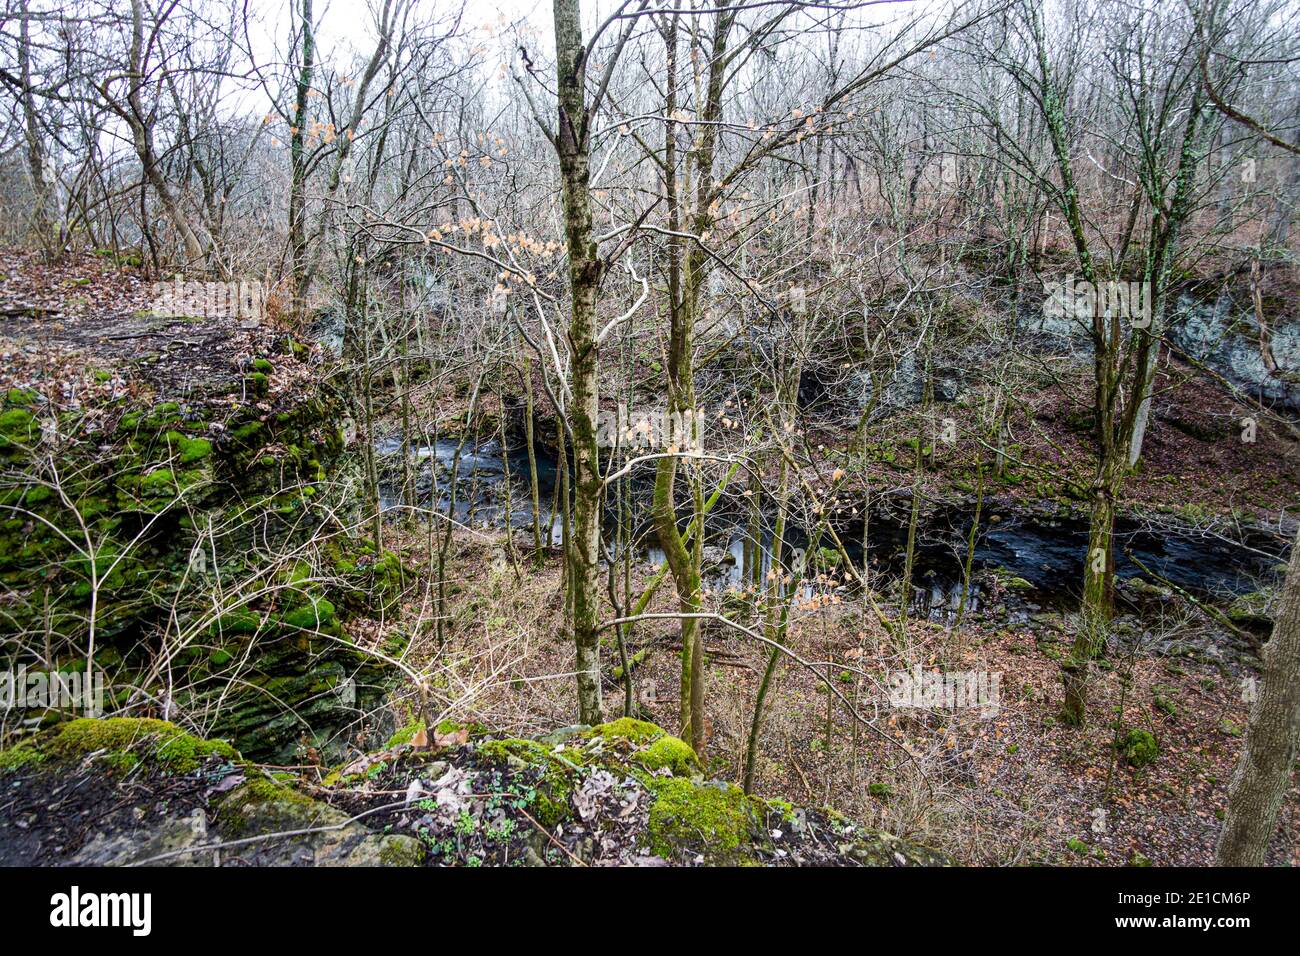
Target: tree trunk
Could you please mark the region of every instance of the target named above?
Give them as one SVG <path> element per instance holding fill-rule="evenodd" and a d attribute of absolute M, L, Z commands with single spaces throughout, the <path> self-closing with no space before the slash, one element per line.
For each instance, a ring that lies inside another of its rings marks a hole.
<path fill-rule="evenodd" d="M 289 239 L 295 315 L 301 318 L 305 313 L 305 275 L 307 270 L 306 227 L 305 219 L 306 201 L 306 159 L 305 146 L 308 117 L 308 102 L 314 67 L 314 44 L 312 0 L 301 0 L 301 64 L 295 92 L 295 110 L 290 142 L 291 177 L 289 203 Z"/>
<path fill-rule="evenodd" d="M 1083 600 L 1080 615 L 1080 624 L 1069 657 L 1062 665 L 1064 699 L 1060 720 L 1069 725 L 1081 725 L 1086 717 L 1090 663 L 1103 644 L 1110 616 L 1113 565 L 1112 540 L 1116 496 L 1118 492 L 1118 462 L 1111 456 L 1099 466 L 1099 476 L 1094 488 L 1090 517 L 1088 550 L 1085 556 Z"/>
<path fill-rule="evenodd" d="M 151 112 L 145 108 L 141 94 L 145 80 L 144 69 L 145 41 L 144 10 L 142 0 L 132 0 L 132 38 L 130 52 L 128 110 L 117 109 L 118 113 L 126 118 L 132 133 L 132 142 L 145 178 L 157 194 L 172 225 L 181 236 L 187 257 L 192 262 L 200 262 L 205 256 L 203 245 L 191 228 L 176 198 L 161 172 L 154 149 Z"/>
<path fill-rule="evenodd" d="M 1229 788 L 1226 818 L 1215 855 L 1217 866 L 1262 866 L 1295 759 L 1297 736 L 1300 732 L 1300 533 L 1293 545 L 1279 610 L 1272 636 L 1263 651 L 1263 680 L 1252 708 L 1241 757 Z"/>
<path fill-rule="evenodd" d="M 1160 347 L 1160 340 L 1155 340 L 1145 355 L 1143 367 L 1138 370 L 1138 379 L 1142 397 L 1137 410 L 1128 452 L 1128 466 L 1130 470 L 1136 467 L 1141 455 L 1150 415 L 1155 374 L 1159 359 Z"/>
<path fill-rule="evenodd" d="M 571 299 L 569 342 L 572 355 L 573 400 L 568 414 L 572 440 L 574 505 L 573 533 L 565 539 L 572 603 L 580 720 L 588 725 L 601 722 L 602 714 L 599 657 L 599 552 L 601 479 L 596 431 L 599 399 L 596 297 L 602 269 L 593 237 L 589 181 L 589 144 L 585 89 L 586 52 L 582 41 L 580 0 L 554 0 L 558 100 L 558 125 L 555 143 L 561 168 Z"/>
<path fill-rule="evenodd" d="M 63 239 L 61 228 L 56 235 L 50 208 L 50 200 L 52 188 L 40 133 L 35 97 L 32 91 L 31 66 L 31 47 L 28 3 L 21 4 L 20 37 L 18 48 L 18 60 L 23 90 L 21 95 L 28 166 L 33 192 L 32 226 L 47 257 L 52 259 L 61 250 Z"/>

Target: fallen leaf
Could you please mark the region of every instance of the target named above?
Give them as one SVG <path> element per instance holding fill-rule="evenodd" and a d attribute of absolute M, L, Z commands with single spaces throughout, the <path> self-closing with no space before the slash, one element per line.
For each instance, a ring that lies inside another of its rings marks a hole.
<path fill-rule="evenodd" d="M 469 736 L 469 729 L 463 727 L 455 730 L 447 734 L 443 734 L 435 731 L 434 738 L 434 743 L 438 746 L 443 747 L 464 745 L 468 740 Z M 419 736 L 423 736 L 423 729 L 420 734 Z"/>

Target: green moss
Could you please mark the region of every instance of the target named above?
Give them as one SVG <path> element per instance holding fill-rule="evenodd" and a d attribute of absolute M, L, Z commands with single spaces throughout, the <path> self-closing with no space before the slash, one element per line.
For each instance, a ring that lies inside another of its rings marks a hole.
<path fill-rule="evenodd" d="M 313 597 L 311 603 L 285 612 L 281 617 L 281 621 L 284 625 L 305 630 L 317 630 L 325 628 L 334 622 L 336 610 L 333 604 L 325 598 Z"/>
<path fill-rule="evenodd" d="M 485 736 L 491 732 L 486 726 L 473 722 L 459 722 L 450 719 L 441 721 L 434 729 L 438 735 L 446 737 L 464 730 L 470 738 Z"/>
<path fill-rule="evenodd" d="M 234 789 L 222 800 L 217 813 L 217 824 L 225 834 L 238 837 L 250 832 L 257 832 L 275 828 L 302 829 L 323 822 L 334 814 L 329 806 L 265 777 L 255 776 Z"/>
<path fill-rule="evenodd" d="M 647 769 L 652 770 L 667 768 L 676 776 L 689 776 L 701 772 L 698 760 L 693 748 L 678 738 L 666 734 L 635 755 L 633 759 Z"/>
<path fill-rule="evenodd" d="M 385 749 L 390 749 L 410 743 L 417 733 L 424 729 L 424 721 L 416 717 L 399 729 L 388 739 L 385 745 Z"/>
<path fill-rule="evenodd" d="M 507 738 L 503 739 L 480 741 L 476 747 L 477 751 L 485 756 L 499 760 L 508 760 L 512 758 L 521 762 L 545 768 L 551 760 L 551 754 L 545 746 L 536 741 L 522 738 Z"/>
<path fill-rule="evenodd" d="M 639 745 L 651 743 L 666 734 L 661 728 L 650 722 L 624 717 L 592 728 L 589 735 L 608 741 L 623 740 Z"/>
<path fill-rule="evenodd" d="M 159 497 L 171 494 L 176 486 L 176 480 L 171 468 L 161 468 L 144 475 L 138 486 L 141 495 L 147 497 Z"/>
<path fill-rule="evenodd" d="M 28 745 L 38 749 L 50 760 L 76 760 L 93 753 L 111 754 L 110 761 L 122 767 L 127 761 L 125 754 L 170 773 L 187 773 L 195 769 L 208 757 L 219 757 L 229 760 L 237 758 L 236 751 L 223 741 L 207 741 L 188 734 L 173 724 L 159 720 L 139 718 L 79 718 L 52 728 L 49 738 L 39 738 Z"/>
<path fill-rule="evenodd" d="M 263 422 L 256 420 L 252 420 L 234 429 L 230 434 L 232 439 L 236 442 L 242 444 L 250 444 L 258 439 L 265 427 Z"/>
<path fill-rule="evenodd" d="M 759 825 L 752 803 L 739 788 L 731 784 L 697 784 L 681 778 L 649 778 L 644 781 L 656 798 L 650 812 L 647 833 L 647 846 L 654 854 L 671 859 L 682 851 L 701 853 L 712 862 L 734 862 L 742 856 L 741 847 L 748 842 Z"/>
<path fill-rule="evenodd" d="M 1273 595 L 1268 589 L 1236 597 L 1226 611 L 1226 615 L 1230 621 L 1240 627 L 1261 629 L 1266 632 L 1273 622 Z"/>
<path fill-rule="evenodd" d="M 241 608 L 219 616 L 209 627 L 209 633 L 214 636 L 236 636 L 256 633 L 262 625 L 262 619 L 259 614 L 246 608 Z"/>
<path fill-rule="evenodd" d="M 562 800 L 552 796 L 549 792 L 544 790 L 537 792 L 533 815 L 543 827 L 553 828 L 569 817 L 570 811 L 567 799 Z"/>
<path fill-rule="evenodd" d="M 176 432 L 169 432 L 167 437 L 178 454 L 180 464 L 190 464 L 205 459 L 210 456 L 212 449 L 211 441 L 203 438 L 191 438 Z"/>
<path fill-rule="evenodd" d="M 45 754 L 31 745 L 30 740 L 11 748 L 0 752 L 0 773 L 13 771 L 29 765 L 40 763 L 45 759 Z"/>
<path fill-rule="evenodd" d="M 7 449 L 14 446 L 31 446 L 39 439 L 41 432 L 39 423 L 33 415 L 24 408 L 10 408 L 0 413 L 0 449 Z"/>
<path fill-rule="evenodd" d="M 388 866 L 418 866 L 423 863 L 426 853 L 425 847 L 417 841 L 392 835 L 382 837 L 379 849 L 379 860 L 381 865 Z"/>
<path fill-rule="evenodd" d="M 1153 707 L 1172 717 L 1177 716 L 1177 706 L 1173 698 L 1174 688 L 1156 684 L 1152 689 L 1153 693 L 1152 702 Z"/>
<path fill-rule="evenodd" d="M 242 783 L 225 802 L 225 809 L 236 809 L 244 805 L 281 801 L 295 804 L 304 807 L 309 807 L 317 803 L 309 797 L 266 777 L 256 776 Z"/>
<path fill-rule="evenodd" d="M 251 361 L 251 366 L 254 372 L 261 373 L 265 375 L 269 375 L 273 373 L 274 367 L 270 361 L 264 358 L 258 358 Z"/>
<path fill-rule="evenodd" d="M 181 416 L 181 409 L 179 403 L 169 401 L 157 404 L 143 420 L 143 424 L 147 427 L 155 430 L 159 430 L 178 421 Z"/>
<path fill-rule="evenodd" d="M 797 817 L 796 809 L 793 804 L 778 798 L 769 798 L 765 802 L 770 811 L 774 812 L 782 819 L 788 823 L 794 821 Z"/>
<path fill-rule="evenodd" d="M 55 494 L 50 488 L 43 485 L 38 485 L 28 488 L 24 497 L 24 503 L 29 506 L 41 503 L 52 498 Z"/>
<path fill-rule="evenodd" d="M 137 767 L 141 759 L 135 754 L 129 751 L 116 751 L 105 754 L 98 759 L 115 773 L 124 775 Z"/>
<path fill-rule="evenodd" d="M 281 581 L 289 586 L 300 585 L 310 581 L 314 574 L 314 569 L 310 562 L 301 559 L 296 561 L 278 575 Z"/>
<path fill-rule="evenodd" d="M 1127 763 L 1135 767 L 1141 767 L 1149 764 L 1155 760 L 1159 754 L 1159 748 L 1157 740 L 1150 732 L 1132 727 L 1117 742 L 1117 748 Z"/>
<path fill-rule="evenodd" d="M 630 760 L 648 770 L 668 769 L 675 775 L 689 776 L 701 772 L 698 760 L 692 748 L 683 741 L 666 733 L 663 729 L 650 722 L 624 717 L 592 728 L 580 736 L 595 747 L 588 747 L 594 754 L 612 750 L 627 754 Z"/>
<path fill-rule="evenodd" d="M 536 791 L 535 803 L 531 812 L 544 827 L 552 827 L 570 816 L 570 798 L 579 763 L 574 759 L 580 756 L 574 751 L 561 752 L 533 740 L 518 738 L 480 741 L 475 748 L 478 753 L 490 759 L 523 769 L 534 768 L 541 771 L 541 779 Z"/>
<path fill-rule="evenodd" d="M 644 648 L 631 655 L 628 659 L 629 668 L 633 669 L 641 665 L 648 658 L 651 648 Z M 614 668 L 612 675 L 615 681 L 621 681 L 624 677 L 624 669 L 622 665 L 619 665 Z"/>

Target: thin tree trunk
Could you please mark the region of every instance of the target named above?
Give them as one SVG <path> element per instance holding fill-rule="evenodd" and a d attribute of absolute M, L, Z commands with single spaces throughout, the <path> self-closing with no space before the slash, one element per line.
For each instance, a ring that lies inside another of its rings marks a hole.
<path fill-rule="evenodd" d="M 599 723 L 602 718 L 599 654 L 599 553 L 601 480 L 596 430 L 599 396 L 596 296 L 603 268 L 593 236 L 589 174 L 589 118 L 585 101 L 586 58 L 579 0 L 554 0 L 558 100 L 558 122 L 555 142 L 561 170 L 571 298 L 569 342 L 572 353 L 573 399 L 569 410 L 573 455 L 574 516 L 572 536 L 566 539 L 572 601 L 580 721 L 589 724 Z"/>
<path fill-rule="evenodd" d="M 301 31 L 301 62 L 295 90 L 295 109 L 290 141 L 290 158 L 291 174 L 289 204 L 289 239 L 295 315 L 300 317 L 304 314 L 305 306 L 307 259 L 305 213 L 306 205 L 306 128 L 308 120 L 308 102 L 314 67 L 314 29 L 312 0 L 301 0 L 300 13 Z"/>
<path fill-rule="evenodd" d="M 524 385 L 526 401 L 525 435 L 528 455 L 534 548 L 533 560 L 535 568 L 540 568 L 543 562 L 540 523 L 540 501 L 536 454 L 534 442 L 534 402 L 532 389 L 531 358 L 525 354 L 524 361 Z"/>

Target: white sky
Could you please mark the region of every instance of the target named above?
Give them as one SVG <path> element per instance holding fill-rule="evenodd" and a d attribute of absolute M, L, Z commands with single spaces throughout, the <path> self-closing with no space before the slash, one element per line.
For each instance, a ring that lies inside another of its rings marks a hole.
<path fill-rule="evenodd" d="M 315 0 L 315 12 L 318 25 L 318 40 L 323 54 L 368 53 L 372 47 L 374 38 L 372 10 L 377 10 L 380 4 L 373 0 Z M 465 12 L 463 22 L 465 26 L 475 28 L 489 22 L 495 22 L 503 12 L 511 22 L 525 20 L 539 28 L 548 29 L 552 21 L 552 0 L 464 0 Z M 273 25 L 273 35 L 277 38 L 288 36 L 289 4 L 282 0 L 250 0 L 250 9 Z M 414 13 L 449 10 L 456 0 L 415 0 Z M 607 0 L 598 3 L 584 2 L 584 13 L 592 20 L 602 11 L 613 7 Z"/>
<path fill-rule="evenodd" d="M 513 56 L 513 49 L 499 36 L 504 29 L 527 24 L 534 39 L 529 45 L 547 62 L 553 55 L 553 0 L 415 0 L 408 20 L 415 22 L 444 18 L 463 7 L 460 31 L 468 46 L 482 46 L 482 78 L 488 90 L 496 87 L 502 54 Z M 335 67 L 344 72 L 374 50 L 376 32 L 373 25 L 383 0 L 314 0 L 318 66 Z M 247 0 L 253 55 L 260 66 L 275 74 L 289 52 L 292 14 L 301 0 Z M 950 8 L 956 0 L 899 0 L 865 7 L 852 15 L 861 27 L 909 18 L 927 10 Z M 264 90 L 255 86 L 229 100 L 226 106 L 236 113 L 264 114 L 271 107 Z M 587 37 L 618 6 L 619 0 L 581 0 L 585 33 Z"/>

